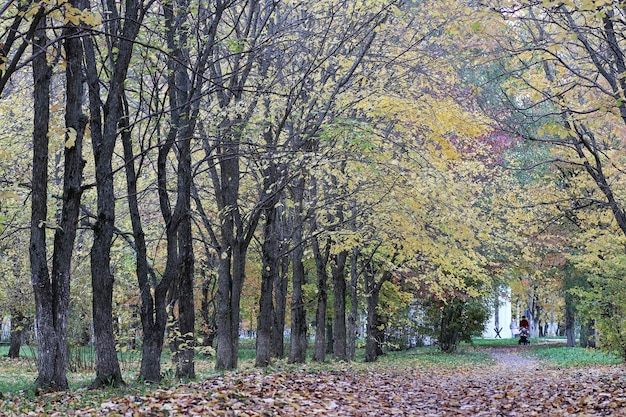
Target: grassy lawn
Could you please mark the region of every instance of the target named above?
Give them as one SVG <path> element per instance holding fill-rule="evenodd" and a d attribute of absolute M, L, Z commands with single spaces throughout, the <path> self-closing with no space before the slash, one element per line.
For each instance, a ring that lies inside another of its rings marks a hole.
<path fill-rule="evenodd" d="M 432 346 L 426 346 L 398 352 L 389 352 L 378 359 L 377 363 L 381 365 L 386 365 L 399 364 L 406 367 L 444 367 L 449 368 L 471 366 L 484 366 L 494 363 L 489 354 L 475 349 L 470 349 L 462 347 L 452 354 L 446 354 L 441 352 L 438 347 Z"/>
<path fill-rule="evenodd" d="M 528 352 L 535 357 L 551 366 L 562 368 L 581 367 L 599 365 L 615 365 L 623 362 L 617 355 L 604 352 L 598 349 L 594 349 L 577 347 L 568 347 L 561 345 L 535 345 Z"/>
<path fill-rule="evenodd" d="M 602 365 L 614 365 L 622 363 L 622 360 L 616 355 L 604 352 L 599 349 L 584 348 L 578 347 L 569 347 L 565 346 L 565 338 L 533 338 L 530 345 L 524 347 L 526 353 L 536 358 L 551 367 L 568 368 Z M 505 346 L 517 346 L 517 339 L 508 338 L 510 339 L 474 339 L 472 345 L 477 348 L 483 348 Z"/>

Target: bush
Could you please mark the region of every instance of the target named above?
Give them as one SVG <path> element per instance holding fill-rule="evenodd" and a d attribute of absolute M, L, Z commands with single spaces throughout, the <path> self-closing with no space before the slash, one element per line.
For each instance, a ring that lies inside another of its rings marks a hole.
<path fill-rule="evenodd" d="M 587 276 L 588 285 L 575 288 L 570 291 L 579 298 L 578 309 L 583 318 L 594 324 L 598 336 L 597 345 L 605 351 L 618 354 L 622 359 L 626 361 L 626 296 L 626 283 L 623 279 L 623 275 L 626 271 L 626 256 L 609 258 L 595 270 L 596 274 Z M 589 338 L 589 330 L 583 327 L 582 339 Z"/>
<path fill-rule="evenodd" d="M 463 297 L 456 297 L 445 302 L 439 301 L 432 302 L 425 310 L 425 323 L 424 330 L 438 340 L 439 347 L 443 352 L 450 353 L 455 352 L 460 342 L 464 342 L 471 343 L 472 336 L 477 336 L 483 333 L 485 324 L 489 317 L 488 303 L 481 298 Z"/>

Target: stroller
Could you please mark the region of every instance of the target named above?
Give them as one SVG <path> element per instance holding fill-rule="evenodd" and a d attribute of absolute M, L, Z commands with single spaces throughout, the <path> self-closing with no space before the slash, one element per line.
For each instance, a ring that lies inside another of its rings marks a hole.
<path fill-rule="evenodd" d="M 530 339 L 529 330 L 527 327 L 521 327 L 519 330 L 519 337 L 518 344 L 522 344 L 527 345 L 530 343 Z"/>

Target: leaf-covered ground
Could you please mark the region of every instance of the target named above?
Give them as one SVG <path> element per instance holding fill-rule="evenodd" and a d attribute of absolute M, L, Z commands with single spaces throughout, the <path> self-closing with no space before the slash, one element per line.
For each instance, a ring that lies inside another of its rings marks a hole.
<path fill-rule="evenodd" d="M 537 361 L 520 356 L 515 348 L 493 349 L 496 364 L 473 367 L 453 366 L 419 368 L 346 366 L 342 370 L 308 371 L 301 369 L 268 373 L 249 371 L 213 377 L 203 382 L 181 385 L 172 389 L 155 389 L 142 394 L 108 398 L 94 396 L 84 391 L 47 394 L 30 398 L 12 397 L 0 400 L 0 415 L 52 416 L 57 415 L 92 416 L 390 416 L 515 416 L 626 415 L 626 377 L 623 366 L 588 367 L 576 369 L 546 369 Z"/>

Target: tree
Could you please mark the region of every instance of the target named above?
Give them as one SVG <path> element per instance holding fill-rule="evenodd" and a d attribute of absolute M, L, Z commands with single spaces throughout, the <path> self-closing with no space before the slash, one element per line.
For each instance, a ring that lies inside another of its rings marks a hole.
<path fill-rule="evenodd" d="M 355 25 L 355 31 L 342 31 L 344 37 L 337 46 L 324 43 L 329 31 L 337 32 L 340 24 L 326 16 L 343 16 L 318 4 L 302 10 L 310 19 L 311 24 L 319 22 L 320 27 L 307 28 L 295 8 L 289 5 L 255 2 L 240 8 L 235 6 L 224 9 L 227 15 L 240 13 L 247 19 L 231 19 L 237 24 L 230 33 L 246 33 L 246 42 L 233 38 L 230 43 L 216 45 L 212 52 L 223 59 L 214 59 L 210 71 L 213 84 L 219 87 L 215 93 L 218 121 L 206 134 L 206 161 L 213 185 L 212 193 L 222 219 L 219 229 L 214 235 L 219 253 L 218 303 L 218 329 L 217 368 L 235 368 L 239 329 L 239 306 L 244 276 L 246 254 L 261 217 L 275 210 L 269 203 L 279 200 L 286 187 L 301 174 L 306 177 L 304 155 L 316 149 L 314 142 L 320 127 L 330 112 L 336 99 L 348 86 L 374 35 L 364 29 L 377 25 L 384 14 L 384 8 L 371 13 L 363 7 L 355 9 L 355 20 L 346 20 L 351 25 Z M 244 204 L 245 185 L 259 183 L 259 193 L 250 207 Z M 343 49 L 347 50 L 345 66 L 328 62 L 329 58 Z M 319 76 L 322 90 L 328 89 L 323 95 L 309 94 L 310 83 L 317 82 Z M 258 161 L 259 170 L 250 171 L 249 177 L 242 175 L 242 166 L 253 168 Z M 275 169 L 278 174 L 265 183 L 263 178 Z M 266 295 L 264 304 L 269 311 L 270 297 Z M 292 259 L 295 268 L 300 272 L 299 260 Z M 230 16 L 221 30 L 229 29 Z M 268 291 L 274 287 L 267 282 L 263 287 Z M 303 43 L 293 42 L 290 38 L 302 39 Z M 264 329 L 260 336 L 266 338 L 268 333 Z M 304 329 L 303 324 L 297 324 L 295 329 Z M 264 340 L 259 346 L 270 346 Z M 263 142 L 248 139 L 259 137 Z M 282 170 L 284 163 L 291 168 Z M 301 334 L 293 340 L 302 340 Z M 293 291 L 298 296 L 300 288 Z M 298 317 L 293 323 L 302 322 Z"/>
<path fill-rule="evenodd" d="M 115 226 L 115 205 L 114 180 L 112 160 L 119 133 L 120 121 L 125 117 L 123 109 L 124 84 L 133 53 L 133 46 L 141 24 L 143 3 L 131 0 L 125 4 L 123 24 L 119 20 L 108 21 L 105 27 L 105 37 L 109 52 L 114 57 L 109 61 L 96 61 L 96 50 L 93 38 L 87 37 L 84 41 L 87 81 L 89 88 L 90 127 L 94 160 L 97 197 L 97 211 L 95 223 L 93 227 L 94 239 L 91 251 L 91 264 L 94 330 L 96 353 L 96 377 L 91 386 L 96 387 L 108 384 L 115 385 L 124 383 L 118 361 L 113 327 L 112 306 L 114 277 L 111 268 L 111 249 Z M 109 80 L 106 98 L 102 96 L 98 66 L 100 62 L 104 65 L 110 64 L 111 75 Z M 107 12 L 114 16 L 122 15 L 116 5 L 106 4 Z"/>
<path fill-rule="evenodd" d="M 500 57 L 500 70 L 492 81 L 500 85 L 500 92 L 490 98 L 488 108 L 493 117 L 504 129 L 535 142 L 535 148 L 548 147 L 550 151 L 543 162 L 566 174 L 550 176 L 556 186 L 566 191 L 541 204 L 551 203 L 561 212 L 561 216 L 581 231 L 575 234 L 589 240 L 581 246 L 572 246 L 571 254 L 581 264 L 592 265 L 604 240 L 596 237 L 608 229 L 623 236 L 626 230 L 626 217 L 624 213 L 620 162 L 623 158 L 621 138 L 624 127 L 626 111 L 623 98 L 624 44 L 620 36 L 623 26 L 624 9 L 619 2 L 549 2 L 523 2 L 516 4 L 514 11 L 503 4 L 489 4 L 491 25 L 477 28 L 481 37 L 491 39 L 490 55 Z M 613 332 L 607 327 L 604 331 Z"/>
<path fill-rule="evenodd" d="M 159 151 L 159 196 L 162 214 L 166 224 L 168 255 L 165 274 L 176 278 L 171 281 L 176 288 L 173 294 L 178 309 L 177 326 L 174 344 L 177 377 L 195 378 L 194 359 L 195 333 L 195 313 L 193 289 L 194 259 L 192 237 L 191 204 L 192 175 L 191 154 L 191 141 L 194 134 L 199 110 L 199 98 L 203 84 L 201 75 L 205 69 L 207 57 L 196 62 L 196 74 L 188 75 L 185 64 L 190 62 L 190 52 L 187 46 L 186 17 L 185 12 L 189 7 L 189 2 L 182 1 L 171 4 L 164 4 L 164 11 L 167 46 L 173 52 L 168 58 L 168 68 L 170 72 L 168 79 L 171 125 L 165 142 Z M 178 166 L 177 175 L 176 203 L 173 210 L 170 205 L 165 173 L 168 154 L 175 147 L 177 151 Z M 210 49 L 214 46 L 210 44 L 206 47 Z M 196 80 L 195 86 L 191 81 Z"/>
<path fill-rule="evenodd" d="M 313 251 L 317 276 L 317 303 L 315 321 L 316 328 L 313 360 L 321 362 L 325 361 L 326 355 L 326 333 L 327 313 L 328 291 L 328 278 L 327 265 L 330 254 L 331 240 L 327 237 L 320 242 L 317 237 L 312 237 L 311 247 Z"/>
<path fill-rule="evenodd" d="M 260 211 L 256 210 L 248 216 L 242 216 L 240 203 L 241 159 L 242 144 L 246 126 L 257 101 L 248 104 L 242 99 L 255 58 L 253 53 L 260 38 L 260 32 L 263 28 L 263 22 L 260 18 L 259 2 L 254 1 L 244 5 L 224 3 L 217 3 L 216 22 L 222 22 L 222 15 L 235 26 L 220 28 L 227 33 L 231 29 L 233 34 L 246 34 L 246 44 L 244 48 L 239 39 L 234 39 L 235 50 L 229 49 L 227 44 L 214 44 L 211 51 L 212 61 L 208 63 L 212 83 L 217 86 L 216 99 L 219 107 L 224 113 L 215 124 L 215 133 L 212 139 L 203 131 L 204 147 L 209 175 L 213 185 L 214 196 L 220 219 L 217 233 L 212 234 L 216 240 L 213 246 L 218 250 L 217 336 L 216 369 L 233 369 L 237 367 L 239 335 L 240 301 L 245 274 L 246 254 L 260 216 Z M 230 106 L 242 106 L 242 111 L 230 112 Z M 243 18 L 229 19 L 240 14 Z"/>
<path fill-rule="evenodd" d="M 167 320 L 166 303 L 170 282 L 164 279 L 157 282 L 156 274 L 148 261 L 146 240 L 138 202 L 137 171 L 135 167 L 135 156 L 133 151 L 130 132 L 128 128 L 123 128 L 121 137 L 123 146 L 129 211 L 134 240 L 134 246 L 136 254 L 136 272 L 141 301 L 140 310 L 140 316 L 143 334 L 141 362 L 139 373 L 139 378 L 147 382 L 160 381 L 161 377 L 161 357 Z M 121 123 L 123 127 L 128 124 L 127 118 L 122 118 Z"/>
<path fill-rule="evenodd" d="M 48 156 L 50 125 L 50 81 L 53 69 L 48 65 L 46 54 L 48 47 L 44 20 L 40 20 L 34 35 L 33 48 L 34 108 L 32 193 L 31 204 L 31 228 L 30 256 L 33 288 L 35 300 L 37 335 L 39 342 L 38 371 L 36 386 L 42 389 L 55 389 L 64 390 L 68 388 L 66 372 L 68 355 L 67 350 L 67 317 L 70 293 L 70 268 L 82 190 L 82 174 L 84 163 L 82 156 L 82 142 L 87 121 L 82 112 L 83 98 L 82 62 L 83 58 L 79 35 L 83 31 L 78 25 L 71 23 L 64 28 L 64 45 L 66 60 L 65 83 L 66 93 L 63 191 L 61 215 L 55 228 L 51 275 L 47 264 L 46 233 L 49 223 L 47 211 Z M 69 2 L 75 9 L 82 10 L 85 5 L 80 2 Z"/>

